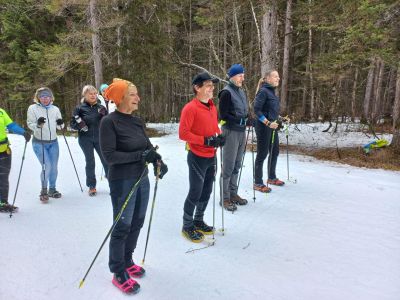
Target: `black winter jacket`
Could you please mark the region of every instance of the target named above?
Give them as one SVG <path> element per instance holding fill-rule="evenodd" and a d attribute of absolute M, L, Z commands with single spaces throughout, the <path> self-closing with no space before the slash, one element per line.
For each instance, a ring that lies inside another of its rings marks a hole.
<path fill-rule="evenodd" d="M 89 138 L 98 143 L 99 137 L 99 132 L 100 122 L 103 117 L 107 114 L 106 108 L 98 102 L 93 105 L 88 104 L 87 102 L 83 102 L 83 103 L 77 106 L 74 111 L 71 120 L 70 124 L 71 128 L 79 131 L 79 138 Z M 88 127 L 88 132 L 81 131 L 77 122 L 75 116 L 79 116 L 85 123 Z"/>
<path fill-rule="evenodd" d="M 265 116 L 268 120 L 272 122 L 278 120 L 279 115 L 280 111 L 280 103 L 279 99 L 275 94 L 275 90 L 272 86 L 267 83 L 263 83 L 256 95 L 254 103 L 254 112 L 260 121 L 260 117 Z"/>

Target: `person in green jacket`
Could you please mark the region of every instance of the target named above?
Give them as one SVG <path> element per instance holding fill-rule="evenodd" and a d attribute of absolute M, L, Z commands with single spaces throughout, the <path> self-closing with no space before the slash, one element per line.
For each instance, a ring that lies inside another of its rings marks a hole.
<path fill-rule="evenodd" d="M 0 108 L 0 212 L 14 212 L 18 208 L 8 203 L 9 185 L 9 176 L 11 168 L 11 161 L 12 153 L 10 147 L 10 143 L 7 136 L 7 130 L 16 134 L 23 135 L 27 143 L 31 139 L 31 134 L 16 123 L 11 119 L 4 109 Z"/>

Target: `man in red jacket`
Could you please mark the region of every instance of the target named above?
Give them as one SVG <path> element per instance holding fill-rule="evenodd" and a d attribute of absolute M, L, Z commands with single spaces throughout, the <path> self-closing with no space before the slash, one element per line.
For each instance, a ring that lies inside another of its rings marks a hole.
<path fill-rule="evenodd" d="M 203 219 L 206 208 L 212 191 L 212 187 L 216 171 L 216 148 L 223 146 L 225 141 L 224 137 L 220 135 L 220 130 L 218 126 L 217 110 L 212 100 L 214 88 L 214 84 L 219 80 L 211 77 L 206 71 L 195 76 L 192 82 L 195 98 L 185 105 L 181 113 L 179 132 L 179 138 L 185 141 L 188 152 L 187 161 L 189 169 L 189 181 L 190 185 L 188 194 L 184 204 L 183 226 L 182 231 L 183 236 L 193 242 L 201 242 L 204 238 L 204 234 L 208 235 L 214 233 L 214 228 L 206 224 Z"/>

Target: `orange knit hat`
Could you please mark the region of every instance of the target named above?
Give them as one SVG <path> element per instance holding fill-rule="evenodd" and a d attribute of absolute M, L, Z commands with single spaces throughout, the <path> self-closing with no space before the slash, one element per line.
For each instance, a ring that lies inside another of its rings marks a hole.
<path fill-rule="evenodd" d="M 108 100 L 112 100 L 116 105 L 119 105 L 127 92 L 129 86 L 131 86 L 135 87 L 135 85 L 129 81 L 117 78 L 114 78 L 113 81 L 108 87 L 105 91 L 105 96 Z"/>

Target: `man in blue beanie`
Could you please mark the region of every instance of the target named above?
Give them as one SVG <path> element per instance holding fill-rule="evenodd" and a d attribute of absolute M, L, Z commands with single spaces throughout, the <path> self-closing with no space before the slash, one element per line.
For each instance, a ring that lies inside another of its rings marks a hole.
<path fill-rule="evenodd" d="M 238 205 L 245 205 L 249 202 L 238 195 L 238 176 L 245 148 L 245 134 L 246 124 L 249 112 L 247 98 L 242 87 L 244 79 L 244 67 L 240 64 L 233 64 L 228 70 L 227 74 L 230 81 L 219 94 L 219 112 L 222 123 L 222 132 L 226 139 L 223 154 L 223 203 L 219 203 L 228 211 L 235 211 Z"/>

